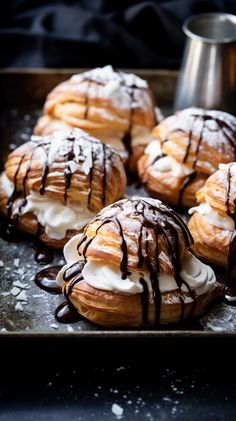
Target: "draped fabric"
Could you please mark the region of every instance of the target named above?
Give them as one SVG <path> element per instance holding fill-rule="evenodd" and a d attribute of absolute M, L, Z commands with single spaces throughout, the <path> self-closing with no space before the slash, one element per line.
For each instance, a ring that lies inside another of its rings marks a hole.
<path fill-rule="evenodd" d="M 90 67 L 104 65 L 109 63 L 116 67 L 175 68 L 179 66 L 184 45 L 185 37 L 182 31 L 183 21 L 192 14 L 207 12 L 219 12 L 236 13 L 236 0 L 140 0 L 87 0 L 73 1 L 17 0 L 2 1 L 0 17 L 0 66 L 25 67 Z"/>

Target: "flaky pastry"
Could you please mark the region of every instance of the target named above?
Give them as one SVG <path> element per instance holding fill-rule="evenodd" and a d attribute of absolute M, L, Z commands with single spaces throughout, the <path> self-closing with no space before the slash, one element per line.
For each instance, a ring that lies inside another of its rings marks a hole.
<path fill-rule="evenodd" d="M 220 111 L 199 109 L 197 108 L 188 108 L 173 115 L 167 118 L 154 128 L 153 135 L 158 139 L 152 142 L 146 149 L 144 154 L 138 162 L 138 169 L 140 178 L 150 193 L 155 196 L 173 205 L 188 207 L 194 206 L 196 203 L 195 195 L 197 190 L 201 188 L 209 175 L 216 171 L 220 163 L 228 163 L 236 159 L 236 118 L 230 114 Z"/>
<path fill-rule="evenodd" d="M 71 236 L 81 231 L 91 218 L 105 206 L 122 197 L 126 186 L 126 178 L 123 164 L 119 155 L 108 145 L 103 144 L 80 129 L 69 131 L 57 132 L 52 135 L 40 137 L 33 136 L 31 140 L 16 149 L 9 155 L 5 165 L 5 170 L 0 177 L 0 210 L 7 218 L 6 224 L 9 230 L 14 226 L 25 232 L 35 235 L 48 245 L 57 248 L 62 248 Z"/>
<path fill-rule="evenodd" d="M 214 273 L 210 267 L 200 262 L 189 250 L 192 243 L 192 238 L 187 227 L 178 214 L 158 200 L 147 198 L 134 197 L 122 200 L 103 209 L 86 227 L 83 234 L 73 237 L 65 246 L 64 253 L 67 264 L 62 268 L 57 277 L 57 281 L 69 303 L 73 305 L 79 313 L 94 323 L 107 327 L 128 327 L 157 326 L 186 320 L 191 317 L 197 317 L 204 313 L 210 302 L 221 294 L 221 288 L 216 281 Z"/>
<path fill-rule="evenodd" d="M 218 170 L 208 178 L 203 187 L 196 194 L 198 205 L 189 211 L 192 215 L 189 221 L 189 228 L 194 239 L 194 252 L 201 258 L 210 263 L 229 268 L 227 273 L 235 277 L 236 273 L 235 269 L 236 255 L 236 233 L 235 229 L 236 219 L 236 163 L 220 164 Z"/>
<path fill-rule="evenodd" d="M 148 86 L 147 82 L 134 75 L 116 71 L 109 65 L 102 68 L 98 68 L 73 76 L 68 80 L 56 86 L 48 96 L 43 111 L 43 116 L 39 119 L 35 128 L 35 134 L 48 134 L 56 130 L 67 127 L 78 127 L 95 136 L 103 142 L 108 143 L 121 154 L 125 161 L 129 156 L 129 166 L 131 170 L 135 169 L 137 161 L 143 152 L 145 147 L 153 138 L 151 132 L 156 123 L 160 120 L 155 110 L 155 104 L 153 95 Z"/>

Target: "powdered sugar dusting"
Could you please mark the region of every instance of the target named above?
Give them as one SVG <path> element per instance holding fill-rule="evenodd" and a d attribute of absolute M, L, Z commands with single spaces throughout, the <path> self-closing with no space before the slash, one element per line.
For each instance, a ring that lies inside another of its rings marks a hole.
<path fill-rule="evenodd" d="M 233 116 L 225 112 L 216 110 L 207 110 L 192 107 L 176 113 L 175 115 L 168 118 L 170 132 L 181 130 L 187 133 L 192 133 L 192 135 L 202 139 L 202 144 L 207 143 L 208 146 L 224 155 L 227 160 L 234 160 L 235 156 L 236 142 L 236 118 Z"/>
<path fill-rule="evenodd" d="M 148 86 L 146 81 L 133 74 L 129 74 L 121 72 L 116 72 L 111 65 L 107 65 L 102 68 L 95 68 L 86 72 L 72 76 L 72 80 L 81 81 L 88 79 L 102 84 L 107 84 L 116 82 L 120 83 L 121 79 L 122 78 L 127 86 L 131 86 L 135 84 L 136 88 L 147 88 Z"/>
<path fill-rule="evenodd" d="M 131 105 L 131 100 L 130 95 L 132 90 L 134 89 L 132 104 L 132 108 L 139 108 L 143 110 L 150 110 L 150 113 L 154 112 L 154 105 L 152 97 L 150 94 L 147 82 L 134 74 L 128 74 L 120 71 L 116 71 L 109 65 L 102 68 L 96 68 L 80 74 L 73 75 L 71 79 L 73 85 L 73 89 L 82 92 L 84 92 L 91 97 L 97 97 L 103 100 L 109 99 L 114 108 L 123 109 L 130 109 Z"/>

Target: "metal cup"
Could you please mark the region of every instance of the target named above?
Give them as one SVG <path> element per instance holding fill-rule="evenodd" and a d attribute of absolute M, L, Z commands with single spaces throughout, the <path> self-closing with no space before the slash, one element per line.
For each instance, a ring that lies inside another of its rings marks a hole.
<path fill-rule="evenodd" d="M 193 106 L 202 107 L 208 109 L 220 109 L 236 115 L 236 16 L 228 14 L 216 13 L 209 13 L 207 14 L 195 15 L 186 20 L 183 26 L 183 30 L 187 36 L 187 41 L 185 47 L 182 63 L 177 84 L 174 106 L 175 110 Z"/>

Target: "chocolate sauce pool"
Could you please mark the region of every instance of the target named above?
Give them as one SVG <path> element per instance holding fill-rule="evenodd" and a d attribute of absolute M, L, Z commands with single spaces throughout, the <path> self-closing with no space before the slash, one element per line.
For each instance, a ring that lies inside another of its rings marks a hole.
<path fill-rule="evenodd" d="M 35 277 L 35 282 L 38 287 L 51 294 L 62 294 L 62 288 L 57 284 L 56 279 L 58 272 L 61 270 L 62 266 L 51 266 L 53 267 L 46 268 L 37 273 Z M 67 297 L 65 292 L 66 300 L 59 305 L 55 311 L 55 319 L 61 323 L 73 323 L 78 321 L 81 317 L 70 301 L 69 296 Z M 70 271 L 71 275 L 68 280 L 72 278 L 73 274 L 76 274 L 76 271 Z"/>

